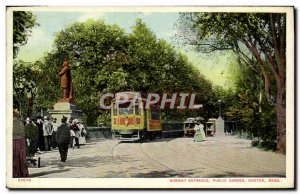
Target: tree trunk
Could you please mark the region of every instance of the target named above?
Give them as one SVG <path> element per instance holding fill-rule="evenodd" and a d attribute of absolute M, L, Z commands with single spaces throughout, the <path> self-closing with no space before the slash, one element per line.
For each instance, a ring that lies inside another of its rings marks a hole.
<path fill-rule="evenodd" d="M 21 114 L 23 114 L 22 110 L 22 106 L 21 101 L 17 101 L 19 102 L 19 112 L 21 119 L 23 119 L 23 115 Z"/>
<path fill-rule="evenodd" d="M 285 154 L 286 152 L 286 116 L 285 97 L 285 87 L 283 86 L 279 87 L 278 88 L 276 102 L 277 123 L 277 152 Z"/>
<path fill-rule="evenodd" d="M 31 97 L 30 96 L 28 104 L 28 108 L 27 112 L 28 116 L 32 117 L 33 109 L 33 98 Z"/>

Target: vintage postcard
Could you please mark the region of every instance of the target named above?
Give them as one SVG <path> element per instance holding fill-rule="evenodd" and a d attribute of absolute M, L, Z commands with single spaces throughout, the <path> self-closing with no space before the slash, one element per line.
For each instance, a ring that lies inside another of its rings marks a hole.
<path fill-rule="evenodd" d="M 295 187 L 294 122 L 294 7 L 288 7 L 42 7 L 7 7 L 7 144 L 7 188 L 81 188 L 140 189 L 153 188 L 176 189 L 231 188 L 277 188 L 286 189 Z"/>

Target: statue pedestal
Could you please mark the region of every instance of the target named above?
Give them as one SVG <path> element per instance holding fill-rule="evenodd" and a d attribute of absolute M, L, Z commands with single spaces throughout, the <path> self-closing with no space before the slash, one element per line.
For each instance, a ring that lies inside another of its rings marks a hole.
<path fill-rule="evenodd" d="M 61 124 L 61 120 L 63 116 L 68 117 L 68 121 L 69 120 L 71 116 L 72 118 L 77 119 L 81 122 L 82 122 L 82 110 L 77 109 L 76 107 L 77 106 L 73 104 L 68 102 L 58 102 L 54 105 L 54 109 L 49 111 L 49 115 L 50 114 L 52 118 L 56 118 L 57 120 L 56 124 Z"/>

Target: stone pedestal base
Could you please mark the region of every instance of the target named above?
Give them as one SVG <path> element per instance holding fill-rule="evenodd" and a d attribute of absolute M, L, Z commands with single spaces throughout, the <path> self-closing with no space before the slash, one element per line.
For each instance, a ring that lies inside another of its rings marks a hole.
<path fill-rule="evenodd" d="M 50 114 L 52 118 L 56 118 L 57 120 L 57 124 L 61 124 L 61 120 L 63 116 L 68 117 L 68 122 L 71 117 L 75 119 L 78 119 L 81 123 L 82 121 L 82 110 L 77 109 L 75 105 L 68 102 L 59 102 L 54 105 L 54 109 L 49 111 L 49 115 Z"/>

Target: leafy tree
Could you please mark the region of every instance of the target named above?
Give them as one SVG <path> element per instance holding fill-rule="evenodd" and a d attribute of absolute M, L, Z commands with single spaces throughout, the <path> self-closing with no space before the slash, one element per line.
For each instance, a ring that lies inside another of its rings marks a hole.
<path fill-rule="evenodd" d="M 186 44 L 193 45 L 198 51 L 205 52 L 212 52 L 222 50 L 232 50 L 237 54 L 240 64 L 245 64 L 262 74 L 264 80 L 266 98 L 270 101 L 275 98 L 276 104 L 277 126 L 277 151 L 284 153 L 286 144 L 285 125 L 286 118 L 285 105 L 285 82 L 286 74 L 285 70 L 286 64 L 286 14 L 280 13 L 195 13 L 182 13 L 179 23 L 179 27 L 180 31 L 179 35 Z M 270 93 L 270 80 L 274 77 L 276 85 L 276 94 Z"/>
<path fill-rule="evenodd" d="M 209 96 L 212 91 L 212 84 L 204 78 L 204 77 L 188 60 L 186 56 L 179 52 L 171 45 L 164 40 L 157 39 L 153 33 L 149 29 L 139 18 L 133 28 L 133 32 L 129 36 L 130 40 L 129 51 L 130 55 L 129 59 L 132 65 L 136 66 L 135 71 L 129 74 L 136 76 L 131 76 L 132 80 L 128 83 L 137 83 L 136 89 L 146 92 L 156 92 L 160 93 L 164 92 L 170 94 L 176 92 L 192 92 L 197 94 L 197 100 L 203 103 Z M 201 110 L 197 112 L 193 111 L 177 111 L 165 110 L 163 114 L 163 119 L 166 120 L 178 120 L 176 121 L 184 120 L 188 117 L 198 116 L 199 114 L 203 114 Z M 142 80 L 142 86 L 140 83 Z"/>
<path fill-rule="evenodd" d="M 21 46 L 26 44 L 28 39 L 28 36 L 30 36 L 31 30 L 33 27 L 38 25 L 37 21 L 36 23 L 36 17 L 31 13 L 33 12 L 21 11 L 14 11 L 13 14 L 13 54 L 14 58 L 16 58 L 19 48 L 19 46 Z"/>
<path fill-rule="evenodd" d="M 277 134 L 276 129 L 276 121 L 274 121 L 274 117 L 276 117 L 276 111 L 274 103 L 268 103 L 265 96 L 261 95 L 264 89 L 262 86 L 263 85 L 263 81 L 260 75 L 255 71 L 252 68 L 239 66 L 233 72 L 234 76 L 233 77 L 236 88 L 234 92 L 236 98 L 225 114 L 226 114 L 228 118 L 233 118 L 239 121 L 239 127 L 247 132 L 248 136 L 253 140 L 253 145 L 268 149 L 276 150 L 276 138 Z M 275 81 L 276 80 L 271 80 L 271 86 Z"/>
<path fill-rule="evenodd" d="M 34 106 L 36 102 L 37 93 L 38 85 L 40 82 L 41 77 L 41 73 L 38 67 L 40 65 L 40 61 L 33 64 L 32 63 L 28 63 L 21 61 L 18 62 L 13 65 L 13 87 L 14 107 L 19 109 L 21 115 L 27 115 L 31 116 L 33 112 Z"/>

